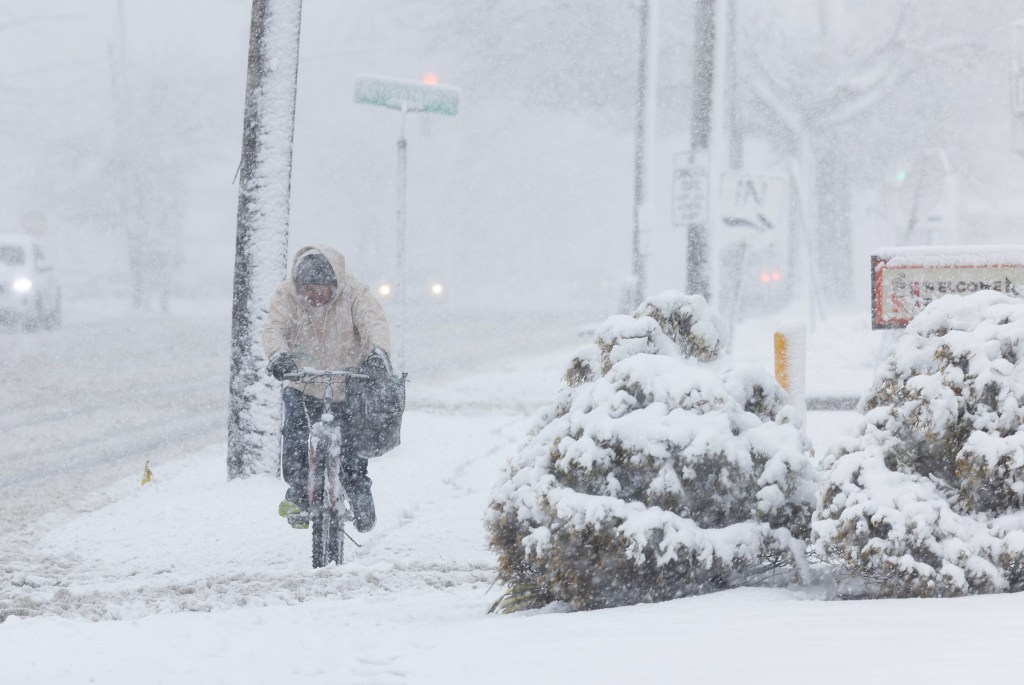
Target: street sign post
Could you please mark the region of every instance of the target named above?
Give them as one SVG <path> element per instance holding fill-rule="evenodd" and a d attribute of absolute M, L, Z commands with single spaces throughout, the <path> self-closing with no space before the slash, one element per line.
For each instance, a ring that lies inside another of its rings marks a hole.
<path fill-rule="evenodd" d="M 460 92 L 458 88 L 383 77 L 357 76 L 355 84 L 354 103 L 386 107 L 400 112 L 400 127 L 397 145 L 397 187 L 396 260 L 397 274 L 396 285 L 399 314 L 396 324 L 395 369 L 405 371 L 405 336 L 407 277 L 405 262 L 405 240 L 407 217 L 407 143 L 405 133 L 405 118 L 408 113 L 429 113 L 455 116 L 458 111 Z"/>
<path fill-rule="evenodd" d="M 413 81 L 378 77 L 358 76 L 355 83 L 354 101 L 359 104 L 363 104 L 381 106 L 401 111 L 428 113 L 452 116 L 457 115 L 460 98 L 460 89 L 451 86 L 429 85 Z"/>

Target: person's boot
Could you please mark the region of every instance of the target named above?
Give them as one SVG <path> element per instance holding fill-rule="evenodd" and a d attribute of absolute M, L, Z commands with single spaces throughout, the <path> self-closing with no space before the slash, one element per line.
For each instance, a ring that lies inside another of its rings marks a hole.
<path fill-rule="evenodd" d="M 309 525 L 309 514 L 300 507 L 287 499 L 283 499 L 279 505 L 278 514 L 282 517 L 286 519 L 291 527 L 298 529 L 308 529 Z"/>
<path fill-rule="evenodd" d="M 373 529 L 376 521 L 374 504 L 371 489 L 371 480 L 365 476 L 351 478 L 348 487 L 348 491 L 356 529 L 361 533 L 366 533 Z"/>

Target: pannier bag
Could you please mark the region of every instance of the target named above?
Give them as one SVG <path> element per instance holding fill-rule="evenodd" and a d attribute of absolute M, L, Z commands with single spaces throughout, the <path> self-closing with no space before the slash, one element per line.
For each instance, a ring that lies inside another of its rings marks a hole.
<path fill-rule="evenodd" d="M 365 459 L 381 456 L 397 447 L 401 441 L 401 428 L 406 399 L 405 387 L 407 374 L 396 375 L 386 355 L 382 353 L 373 355 L 356 369 L 370 378 L 348 378 L 346 392 L 349 411 L 347 436 L 356 455 Z"/>

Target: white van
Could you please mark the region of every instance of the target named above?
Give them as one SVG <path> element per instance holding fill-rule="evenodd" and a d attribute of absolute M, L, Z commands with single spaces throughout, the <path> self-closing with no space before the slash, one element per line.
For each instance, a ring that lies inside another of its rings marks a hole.
<path fill-rule="evenodd" d="M 0 234 L 0 323 L 22 324 L 27 328 L 51 328 L 61 325 L 61 291 L 52 265 L 45 257 L 37 242 L 31 236 L 15 234 Z"/>

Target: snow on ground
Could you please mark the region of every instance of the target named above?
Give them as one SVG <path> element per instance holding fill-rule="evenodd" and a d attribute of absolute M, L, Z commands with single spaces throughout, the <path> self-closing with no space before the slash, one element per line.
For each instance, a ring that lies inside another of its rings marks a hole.
<path fill-rule="evenodd" d="M 412 383 L 402 448 L 371 463 L 379 526 L 348 547 L 345 565 L 314 571 L 309 566 L 309 532 L 290 530 L 275 514 L 284 486 L 269 476 L 226 482 L 223 443 L 152 465 L 154 482 L 141 486 L 143 461 L 105 494 L 109 504 L 71 518 L 44 519 L 28 531 L 0 539 L 13 565 L 0 573 L 0 660 L 4 683 L 565 683 L 685 683 L 920 682 L 990 682 L 1019 672 L 1015 648 L 1024 637 L 1024 596 L 1001 595 L 949 600 L 819 602 L 813 590 L 739 590 L 657 604 L 574 614 L 552 608 L 513 616 L 486 613 L 501 591 L 491 586 L 496 562 L 487 548 L 481 518 L 500 467 L 530 424 L 530 413 L 552 399 L 569 354 L 582 342 L 574 339 L 556 353 L 512 359 L 483 371 L 432 383 Z M 871 336 L 856 318 L 820 325 L 809 337 L 808 391 L 863 389 L 870 380 Z M 819 452 L 857 418 L 851 412 L 810 412 L 808 426 Z M 755 321 L 743 335 L 749 343 L 736 354 L 746 359 L 770 358 L 770 331 Z M 829 356 L 823 349 L 828 341 L 841 341 Z"/>

